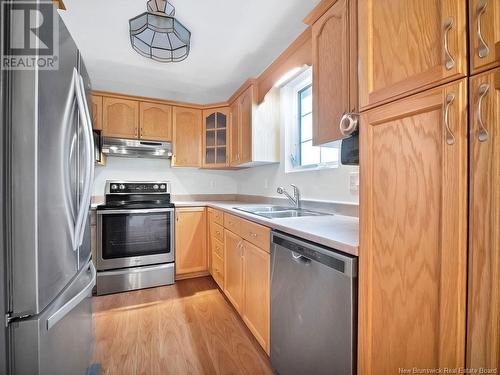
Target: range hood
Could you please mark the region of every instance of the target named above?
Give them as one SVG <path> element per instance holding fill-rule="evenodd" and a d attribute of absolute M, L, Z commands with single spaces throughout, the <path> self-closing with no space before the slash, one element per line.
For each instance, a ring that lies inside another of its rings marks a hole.
<path fill-rule="evenodd" d="M 145 140 L 125 139 L 106 137 L 102 137 L 102 153 L 106 155 L 122 157 L 146 158 L 169 159 L 172 157 L 172 146 L 170 142 L 152 141 Z"/>

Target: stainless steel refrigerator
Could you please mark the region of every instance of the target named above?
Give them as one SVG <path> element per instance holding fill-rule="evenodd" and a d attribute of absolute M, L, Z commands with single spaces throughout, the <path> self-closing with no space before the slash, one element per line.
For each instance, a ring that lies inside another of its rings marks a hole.
<path fill-rule="evenodd" d="M 95 281 L 96 273 L 90 258 L 90 200 L 94 169 L 94 154 L 91 118 L 88 105 L 90 84 L 81 56 L 63 21 L 59 18 L 59 68 L 55 70 L 17 70 L 3 71 L 1 80 L 2 118 L 0 168 L 2 200 L 0 218 L 1 253 L 0 258 L 1 283 L 0 296 L 5 315 L 5 328 L 0 336 L 0 373 L 17 374 L 86 374 L 91 360 L 94 338 L 91 302 L 91 294 Z M 15 25 L 3 26 L 3 40 L 9 40 L 9 34 L 18 32 Z"/>

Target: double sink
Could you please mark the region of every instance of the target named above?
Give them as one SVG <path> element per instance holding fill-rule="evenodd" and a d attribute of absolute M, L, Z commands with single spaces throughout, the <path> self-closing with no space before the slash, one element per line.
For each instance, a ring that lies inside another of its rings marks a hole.
<path fill-rule="evenodd" d="M 300 208 L 280 206 L 249 206 L 245 207 L 234 207 L 234 209 L 245 212 L 271 219 L 276 218 L 290 218 L 294 217 L 317 216 L 326 216 L 332 214 L 323 213 Z"/>

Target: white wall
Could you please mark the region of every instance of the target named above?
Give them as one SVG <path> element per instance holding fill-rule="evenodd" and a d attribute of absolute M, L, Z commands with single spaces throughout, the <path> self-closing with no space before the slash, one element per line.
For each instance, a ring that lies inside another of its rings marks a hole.
<path fill-rule="evenodd" d="M 283 197 L 276 193 L 277 186 L 283 186 L 290 192 L 292 191 L 288 184 L 296 184 L 299 188 L 303 199 L 334 201 L 354 203 L 358 203 L 359 197 L 357 193 L 351 193 L 349 187 L 349 173 L 358 172 L 359 167 L 345 166 L 335 169 L 322 170 L 302 172 L 297 172 L 285 174 L 283 163 L 279 164 L 260 167 L 236 172 L 238 183 L 238 194 L 243 194 L 260 195 L 274 197 Z"/>
<path fill-rule="evenodd" d="M 95 178 L 93 195 L 98 196 L 104 196 L 105 184 L 106 180 L 114 179 L 131 180 L 163 180 L 172 181 L 172 194 L 235 194 L 237 190 L 237 182 L 232 171 L 210 171 L 184 168 L 180 169 L 170 167 L 170 161 L 165 160 L 112 157 L 106 157 L 106 166 L 98 166 L 95 170 Z"/>

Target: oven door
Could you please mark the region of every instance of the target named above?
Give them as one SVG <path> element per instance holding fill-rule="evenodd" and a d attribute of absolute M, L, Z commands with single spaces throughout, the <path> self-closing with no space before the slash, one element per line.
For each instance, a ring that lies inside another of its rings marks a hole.
<path fill-rule="evenodd" d="M 104 270 L 158 264 L 163 263 L 174 262 L 175 256 L 174 251 L 174 208 L 163 208 L 161 209 L 103 210 L 97 210 L 97 270 Z"/>

